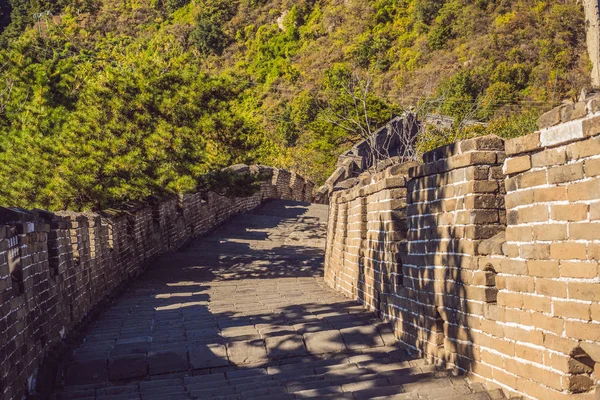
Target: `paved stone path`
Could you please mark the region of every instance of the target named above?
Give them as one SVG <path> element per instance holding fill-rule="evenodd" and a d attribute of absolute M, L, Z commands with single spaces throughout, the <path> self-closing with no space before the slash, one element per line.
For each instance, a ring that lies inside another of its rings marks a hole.
<path fill-rule="evenodd" d="M 352 301 L 329 289 L 322 280 L 322 268 L 327 206 L 273 200 L 250 215 L 238 215 L 208 237 L 197 239 L 182 251 L 162 257 L 89 327 L 84 339 L 73 351 L 52 395 L 56 399 L 167 400 L 190 399 L 285 399 L 308 398 L 361 399 L 374 398 L 413 399 L 488 399 L 504 398 L 497 392 L 486 393 L 481 386 L 450 375 L 408 355 L 397 347 L 390 327 Z"/>

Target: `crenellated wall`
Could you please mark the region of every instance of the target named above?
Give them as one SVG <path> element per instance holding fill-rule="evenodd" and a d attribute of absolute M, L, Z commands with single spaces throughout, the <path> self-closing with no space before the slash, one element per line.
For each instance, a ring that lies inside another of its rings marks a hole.
<path fill-rule="evenodd" d="M 393 321 L 396 335 L 405 346 L 438 363 L 467 373 L 493 387 L 502 387 L 508 394 L 537 399 L 596 399 L 600 377 L 600 144 L 600 117 L 597 98 L 587 102 L 562 107 L 542 116 L 540 131 L 527 136 L 506 141 L 494 136 L 476 138 L 445 146 L 425 154 L 421 165 L 397 165 L 372 175 L 363 174 L 346 189 L 331 194 L 325 273 L 328 284 L 380 313 L 381 318 Z"/>
<path fill-rule="evenodd" d="M 145 202 L 133 203 L 99 213 L 47 212 L 36 210 L 29 212 L 6 209 L 0 209 L 0 289 L 0 399 L 19 399 L 34 391 L 34 385 L 44 385 L 51 374 L 37 373 L 42 361 L 58 357 L 66 337 L 77 330 L 90 314 L 116 290 L 141 273 L 150 261 L 162 254 L 178 249 L 193 237 L 206 233 L 231 216 L 254 209 L 267 199 L 280 198 L 302 201 L 311 200 L 313 185 L 295 174 L 287 171 L 261 166 L 242 166 L 241 171 L 271 175 L 268 181 L 260 182 L 260 190 L 246 198 L 227 198 L 212 192 L 201 192 L 163 199 L 152 198 Z"/>

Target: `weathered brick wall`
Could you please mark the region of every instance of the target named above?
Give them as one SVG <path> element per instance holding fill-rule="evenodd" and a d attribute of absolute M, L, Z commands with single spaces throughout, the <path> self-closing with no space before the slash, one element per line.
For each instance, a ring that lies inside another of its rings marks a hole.
<path fill-rule="evenodd" d="M 377 174 L 362 176 L 354 187 L 335 192 L 331 195 L 325 273 L 328 284 L 380 313 L 381 317 L 394 322 L 395 333 L 404 345 L 437 363 L 463 371 L 493 387 L 501 387 L 509 394 L 539 399 L 595 398 L 594 389 L 600 378 L 600 137 L 600 118 L 597 114 L 597 99 L 582 105 L 566 106 L 542 117 L 540 131 L 524 137 L 507 141 L 491 136 L 462 141 L 425 154 L 421 166 L 396 166 Z"/>
<path fill-rule="evenodd" d="M 278 198 L 288 200 L 292 198 L 292 189 L 294 188 L 290 187 L 292 175 L 290 172 L 280 169 L 273 172 L 272 183 L 276 188 Z"/>
<path fill-rule="evenodd" d="M 261 166 L 254 166 L 249 169 L 255 173 L 273 172 L 273 181 L 261 182 L 260 190 L 251 196 L 243 198 L 227 198 L 211 192 L 188 194 L 165 199 L 153 198 L 146 202 L 129 203 L 118 209 L 107 210 L 99 214 L 64 212 L 53 214 L 41 211 L 28 213 L 5 210 L 0 227 L 0 399 L 18 399 L 32 392 L 38 368 L 44 359 L 55 356 L 63 339 L 77 328 L 98 305 L 117 289 L 136 276 L 157 256 L 178 249 L 191 238 L 205 233 L 235 214 L 250 211 L 269 198 L 282 198 L 304 201 L 311 198 L 313 186 L 298 176 L 294 181 L 294 186 L 290 188 L 290 172 Z"/>
<path fill-rule="evenodd" d="M 368 175 L 363 177 L 356 186 L 346 191 L 334 192 L 331 198 L 328 234 L 328 253 L 326 257 L 325 278 L 329 284 L 351 296 L 356 297 L 372 308 L 378 309 L 381 293 L 391 292 L 402 275 L 400 259 L 400 254 L 406 253 L 406 171 L 414 163 L 394 166 L 372 176 Z"/>
<path fill-rule="evenodd" d="M 558 394 L 590 392 L 600 379 L 600 274 L 598 267 L 600 256 L 600 135 L 600 116 L 595 115 L 593 108 L 597 108 L 597 99 L 587 104 L 590 115 L 585 117 L 586 103 L 557 108 L 540 119 L 543 128 L 538 132 L 506 142 L 507 159 L 505 163 L 507 227 L 506 232 L 486 244 L 480 263 L 496 270 L 497 304 L 490 317 L 489 338 L 503 346 L 486 360 L 485 375 L 492 374 L 494 381 L 538 398 L 562 397 Z M 578 118 L 569 120 L 576 114 Z"/>

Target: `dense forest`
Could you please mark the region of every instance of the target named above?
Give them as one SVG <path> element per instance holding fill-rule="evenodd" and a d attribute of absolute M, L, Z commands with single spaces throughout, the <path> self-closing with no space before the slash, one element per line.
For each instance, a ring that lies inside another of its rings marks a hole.
<path fill-rule="evenodd" d="M 9 0 L 0 4 L 0 205 L 57 209 L 96 209 L 160 191 L 179 192 L 195 189 L 202 174 L 235 163 L 261 163 L 293 169 L 321 183 L 332 170 L 338 154 L 358 139 L 358 132 L 339 122 L 352 108 L 353 97 L 347 88 L 360 88 L 373 127 L 406 110 L 446 114 L 458 120 L 469 118 L 487 122 L 488 126 L 463 127 L 447 132 L 433 132 L 419 139 L 421 150 L 464 136 L 492 133 L 510 137 L 533 131 L 539 114 L 564 100 L 574 99 L 588 83 L 589 60 L 586 55 L 583 9 L 575 0 L 59 0 Z"/>

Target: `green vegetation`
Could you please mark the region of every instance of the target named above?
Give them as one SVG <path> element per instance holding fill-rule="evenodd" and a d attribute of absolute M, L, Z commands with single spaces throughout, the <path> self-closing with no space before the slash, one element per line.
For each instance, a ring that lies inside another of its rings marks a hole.
<path fill-rule="evenodd" d="M 360 131 L 340 122 L 339 116 L 351 114 L 353 98 L 346 90 L 354 77 L 371 80 L 367 94 L 369 124 L 378 126 L 406 108 L 446 114 L 460 120 L 467 118 L 490 122 L 487 128 L 473 126 L 448 132 L 431 132 L 420 138 L 419 147 L 424 150 L 455 139 L 489 133 L 512 137 L 533 131 L 538 114 L 566 98 L 573 99 L 588 82 L 589 62 L 585 54 L 584 14 L 577 1 L 421 0 L 298 0 L 11 0 L 0 7 L 0 205 L 57 209 L 97 209 L 164 190 L 170 192 L 187 191 L 206 183 L 202 175 L 233 163 L 253 162 L 294 169 L 319 183 L 330 174 L 338 154 L 360 138 Z"/>

